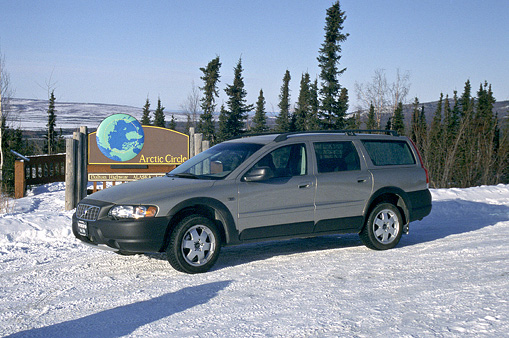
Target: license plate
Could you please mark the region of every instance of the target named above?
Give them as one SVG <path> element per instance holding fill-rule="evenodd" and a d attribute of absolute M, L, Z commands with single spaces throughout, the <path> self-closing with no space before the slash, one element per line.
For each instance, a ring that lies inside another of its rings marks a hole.
<path fill-rule="evenodd" d="M 87 222 L 79 220 L 78 221 L 78 231 L 79 235 L 84 236 L 88 236 L 88 229 Z"/>

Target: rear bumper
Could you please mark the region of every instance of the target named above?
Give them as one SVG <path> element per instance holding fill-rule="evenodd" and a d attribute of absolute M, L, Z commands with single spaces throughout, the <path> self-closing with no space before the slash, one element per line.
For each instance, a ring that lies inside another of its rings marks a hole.
<path fill-rule="evenodd" d="M 164 245 L 164 239 L 169 221 L 167 217 L 159 217 L 135 220 L 123 220 L 101 219 L 94 221 L 86 222 L 87 228 L 87 232 L 86 236 L 81 235 L 78 229 L 78 221 L 75 214 L 73 215 L 72 222 L 72 228 L 74 236 L 87 244 L 102 247 L 107 247 L 115 251 L 135 253 L 158 252 L 162 250 Z"/>
<path fill-rule="evenodd" d="M 410 220 L 408 221 L 422 220 L 425 216 L 429 215 L 432 209 L 432 199 L 430 191 L 428 189 L 407 193 L 410 200 L 411 209 L 410 212 Z"/>

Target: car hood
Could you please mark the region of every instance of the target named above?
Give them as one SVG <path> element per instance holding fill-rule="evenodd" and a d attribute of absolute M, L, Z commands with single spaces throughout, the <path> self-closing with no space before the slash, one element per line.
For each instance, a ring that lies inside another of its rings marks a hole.
<path fill-rule="evenodd" d="M 195 179 L 171 177 L 165 176 L 141 180 L 122 184 L 101 190 L 89 196 L 90 199 L 98 200 L 110 203 L 119 204 L 156 204 L 163 198 L 168 199 L 171 195 L 191 194 L 197 190 L 207 189 L 213 185 L 215 181 Z"/>

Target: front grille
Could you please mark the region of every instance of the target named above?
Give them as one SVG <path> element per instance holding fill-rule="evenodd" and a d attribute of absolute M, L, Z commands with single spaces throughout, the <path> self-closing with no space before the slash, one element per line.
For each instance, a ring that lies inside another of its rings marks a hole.
<path fill-rule="evenodd" d="M 89 221 L 93 221 L 97 220 L 100 209 L 99 207 L 85 204 L 79 204 L 77 208 L 76 215 L 77 218 L 81 220 Z"/>

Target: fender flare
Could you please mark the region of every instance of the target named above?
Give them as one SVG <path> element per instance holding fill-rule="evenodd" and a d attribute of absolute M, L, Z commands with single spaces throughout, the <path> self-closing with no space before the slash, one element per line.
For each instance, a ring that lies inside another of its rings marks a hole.
<path fill-rule="evenodd" d="M 175 218 L 181 211 L 188 209 L 198 209 L 202 207 L 213 210 L 214 212 L 214 220 L 220 221 L 223 225 L 224 236 L 225 244 L 235 244 L 240 243 L 238 230 L 237 230 L 233 216 L 227 207 L 220 201 L 212 198 L 202 197 L 196 197 L 180 202 L 172 208 L 168 214 L 168 218 L 170 219 L 170 226 Z"/>

